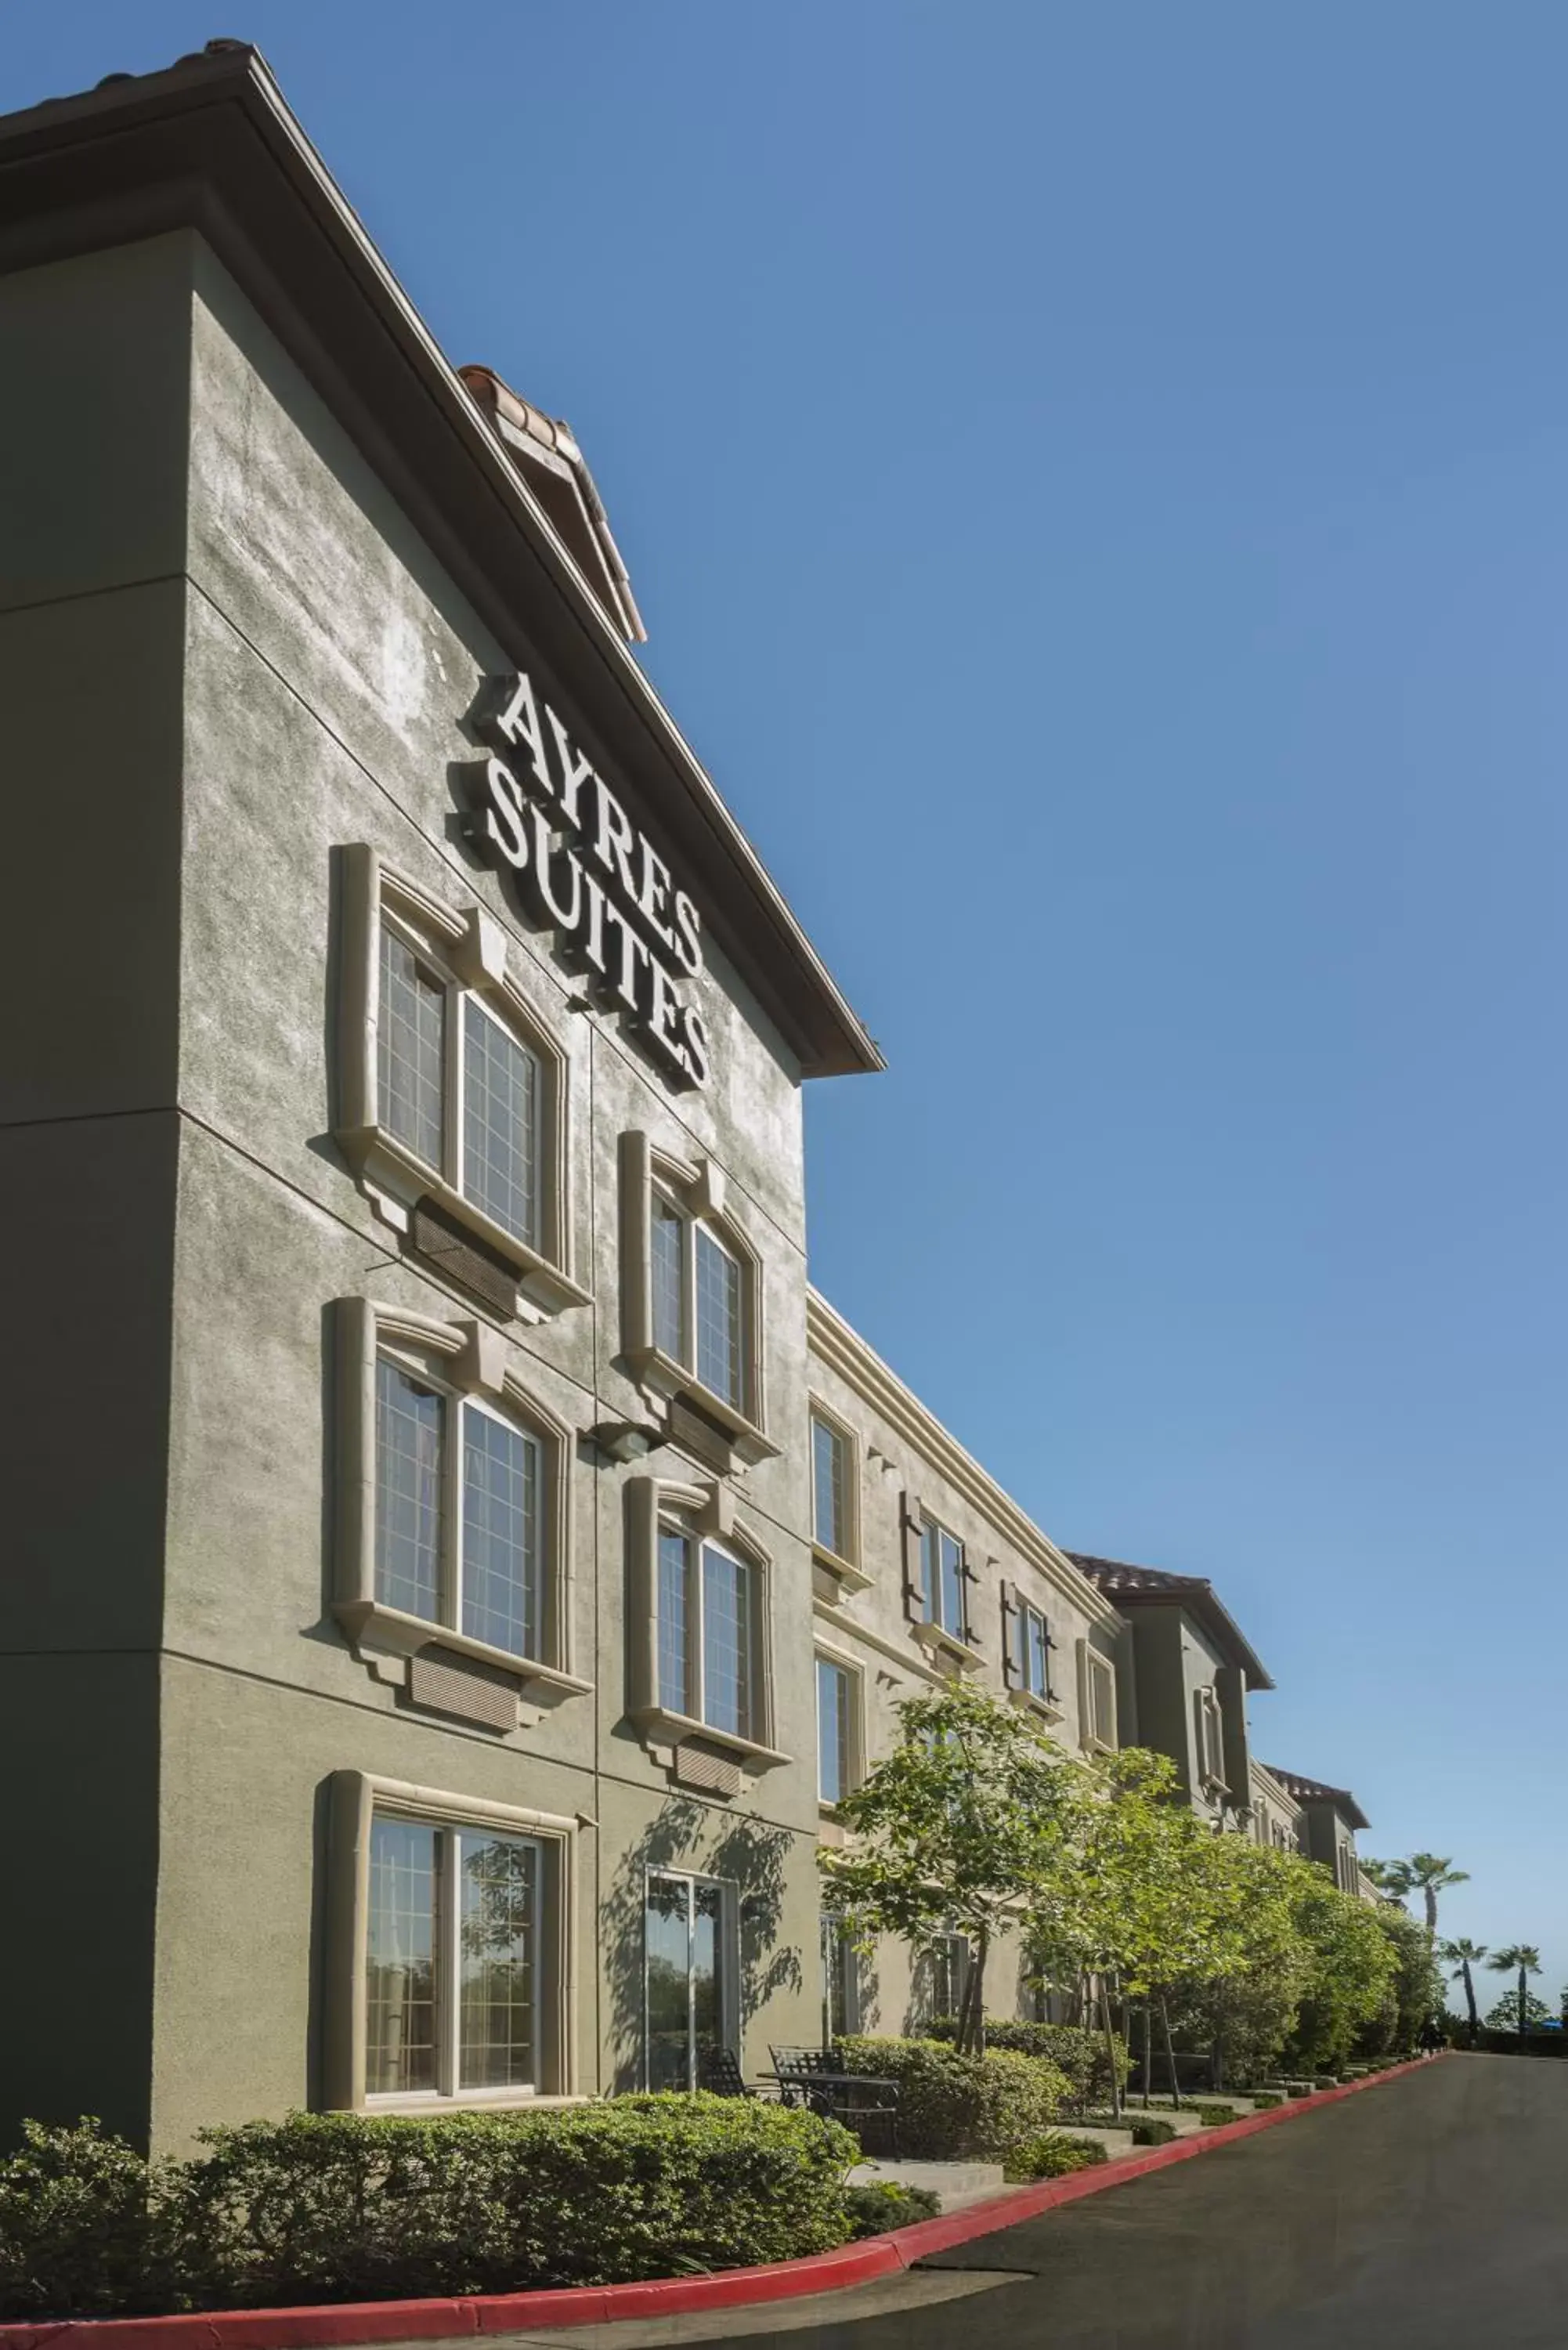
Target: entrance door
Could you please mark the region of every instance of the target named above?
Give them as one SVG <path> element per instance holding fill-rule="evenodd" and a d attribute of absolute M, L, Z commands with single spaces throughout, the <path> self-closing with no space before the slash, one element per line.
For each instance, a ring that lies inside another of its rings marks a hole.
<path fill-rule="evenodd" d="M 701 2058 L 707 2050 L 728 2044 L 732 2005 L 727 1930 L 727 1888 L 720 1881 L 664 1873 L 649 1874 L 645 1910 L 645 2076 L 649 2090 L 689 2091 L 700 2085 Z"/>

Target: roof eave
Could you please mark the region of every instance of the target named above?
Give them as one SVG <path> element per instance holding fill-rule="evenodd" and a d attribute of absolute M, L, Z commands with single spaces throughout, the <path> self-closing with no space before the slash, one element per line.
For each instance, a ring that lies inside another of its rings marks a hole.
<path fill-rule="evenodd" d="M 201 139 L 200 115 L 234 105 L 253 129 L 317 232 L 310 258 L 334 262 L 349 278 L 423 395 L 430 412 L 462 452 L 459 473 L 490 524 L 496 503 L 564 603 L 576 660 L 597 667 L 615 717 L 630 716 L 683 802 L 694 839 L 741 901 L 732 912 L 722 894 L 709 923 L 720 946 L 733 958 L 806 1076 L 877 1071 L 886 1066 L 880 1051 L 851 1008 L 538 502 L 520 477 L 297 122 L 258 49 L 239 46 L 16 114 L 0 128 L 0 269 L 136 240 L 178 225 L 196 225 L 213 244 L 320 390 L 340 405 L 353 369 L 333 290 L 306 311 L 298 288 L 275 276 L 275 253 L 258 249 L 243 216 L 248 159 L 232 137 Z M 414 517 L 468 593 L 482 576 L 491 610 L 507 603 L 499 584 L 426 484 L 423 513 Z M 73 147 L 102 159 L 96 187 L 89 171 L 30 211 L 17 201 L 25 175 Z M 405 475 L 419 474 L 399 440 L 408 411 L 390 420 L 369 390 L 351 387 L 374 422 L 366 454 L 398 452 Z M 161 130 L 191 141 L 182 172 L 171 154 L 157 174 L 134 180 L 134 140 Z M 448 441 L 424 450 L 450 459 Z"/>

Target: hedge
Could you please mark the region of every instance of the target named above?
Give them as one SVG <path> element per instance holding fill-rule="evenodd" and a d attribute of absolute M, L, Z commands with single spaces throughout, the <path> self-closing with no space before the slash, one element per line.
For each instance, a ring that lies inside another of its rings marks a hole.
<path fill-rule="evenodd" d="M 462 2114 L 417 2118 L 302 2114 L 201 2134 L 208 2152 L 190 2162 L 149 2164 L 88 2121 L 69 2131 L 29 2126 L 22 2152 L 0 2163 L 0 2318 L 61 2317 L 453 2295 L 631 2281 L 801 2257 L 837 2247 L 850 2233 L 843 2178 L 860 2150 L 838 2124 L 764 2101 L 658 2095 L 545 2113 Z"/>
<path fill-rule="evenodd" d="M 1049 2131 L 1015 2147 L 1007 2159 L 1005 2177 L 1011 2181 L 1028 2182 L 1069 2174 L 1079 2169 L 1106 2163 L 1109 2159 L 1106 2148 L 1096 2139 L 1058 2131 Z"/>
<path fill-rule="evenodd" d="M 1141 2116 L 1130 2122 L 1133 2143 L 1138 2146 L 1155 2147 L 1171 2143 L 1179 2133 L 1171 2123 L 1157 2117 Z"/>
<path fill-rule="evenodd" d="M 1086 2028 L 1023 2020 L 988 2020 L 984 2026 L 987 2049 L 1007 2051 L 1046 2059 L 1058 2067 L 1069 2082 L 1067 2103 L 1075 2112 L 1083 2112 L 1109 2103 L 1112 2093 L 1112 2060 L 1104 2033 Z M 1130 2056 L 1126 2041 L 1118 2036 L 1114 2041 L 1117 2085 L 1125 2087 L 1130 2070 Z M 944 2017 L 929 2026 L 929 2037 L 949 2043 L 957 2037 L 957 2020 Z"/>
<path fill-rule="evenodd" d="M 888 2180 L 847 2186 L 845 2199 L 853 2240 L 858 2241 L 911 2225 L 941 2213 L 940 2197 L 930 2189 Z"/>
<path fill-rule="evenodd" d="M 1227 2126 L 1239 2118 L 1238 2110 L 1234 2105 L 1224 2100 L 1195 2100 L 1190 2108 L 1204 2126 L 1211 2127 Z"/>
<path fill-rule="evenodd" d="M 846 2070 L 895 2081 L 900 2090 L 898 2127 L 900 2153 L 914 2158 L 1006 2160 L 1014 2147 L 1042 2134 L 1054 2119 L 1068 2092 L 1067 2079 L 1055 2065 L 1043 2059 L 998 2049 L 974 2058 L 935 2041 L 857 2036 L 835 2043 Z"/>

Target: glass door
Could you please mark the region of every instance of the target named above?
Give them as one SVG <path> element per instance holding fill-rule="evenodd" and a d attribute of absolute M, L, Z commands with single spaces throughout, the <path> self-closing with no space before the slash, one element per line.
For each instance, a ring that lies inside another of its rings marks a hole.
<path fill-rule="evenodd" d="M 645 1908 L 645 2077 L 649 2090 L 689 2091 L 699 2086 L 704 2053 L 728 2044 L 731 1975 L 726 1929 L 726 1887 L 717 1881 L 652 1871 L 648 1877 Z"/>

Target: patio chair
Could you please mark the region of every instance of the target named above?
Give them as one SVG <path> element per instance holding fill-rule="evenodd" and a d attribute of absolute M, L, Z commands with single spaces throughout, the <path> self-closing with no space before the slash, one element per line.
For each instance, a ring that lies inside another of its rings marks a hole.
<path fill-rule="evenodd" d="M 744 2081 L 738 2055 L 732 2049 L 722 2045 L 701 2049 L 699 2058 L 699 2085 L 707 2092 L 725 2096 L 755 2097 L 763 2095 L 762 2089 Z"/>
<path fill-rule="evenodd" d="M 863 2151 L 898 2159 L 898 2084 L 890 2080 L 847 2071 L 835 2050 L 774 2044 L 769 2051 L 783 2102 L 839 2120 L 859 2140 Z M 867 2137 L 879 2141 L 874 2147 L 867 2144 Z"/>

